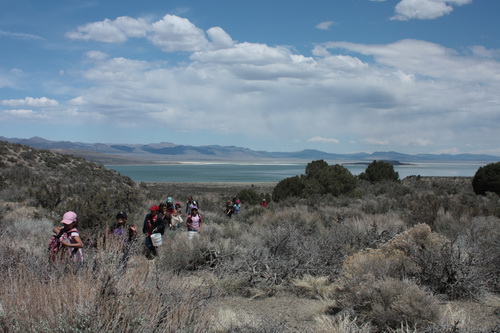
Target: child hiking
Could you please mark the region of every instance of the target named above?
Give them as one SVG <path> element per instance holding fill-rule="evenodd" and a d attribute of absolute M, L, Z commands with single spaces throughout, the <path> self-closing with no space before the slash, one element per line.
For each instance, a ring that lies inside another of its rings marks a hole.
<path fill-rule="evenodd" d="M 187 226 L 189 239 L 192 239 L 193 236 L 201 231 L 202 223 L 202 217 L 198 212 L 198 207 L 194 206 L 191 209 L 191 213 L 187 218 L 186 224 Z"/>
<path fill-rule="evenodd" d="M 69 258 L 76 262 L 83 262 L 83 243 L 77 229 L 77 214 L 71 211 L 69 211 L 64 214 L 61 222 L 63 226 L 53 228 L 54 235 L 53 235 L 49 244 L 49 251 L 50 259 L 54 262 L 58 260 L 58 259 Z"/>

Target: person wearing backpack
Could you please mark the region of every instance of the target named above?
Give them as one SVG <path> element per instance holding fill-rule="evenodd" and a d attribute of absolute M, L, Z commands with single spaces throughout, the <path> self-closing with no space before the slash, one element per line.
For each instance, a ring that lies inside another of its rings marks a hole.
<path fill-rule="evenodd" d="M 200 232 L 201 230 L 203 220 L 202 216 L 198 213 L 198 207 L 195 206 L 191 208 L 191 213 L 187 218 L 186 224 L 187 226 L 188 231 L 188 235 L 190 239 L 196 234 Z"/>
<path fill-rule="evenodd" d="M 64 225 L 53 229 L 54 234 L 49 245 L 49 250 L 51 253 L 51 258 L 53 261 L 61 255 L 61 257 L 66 256 L 73 259 L 76 262 L 83 262 L 83 242 L 77 229 L 77 215 L 74 211 L 69 211 L 64 214 L 61 223 Z"/>
<path fill-rule="evenodd" d="M 195 207 L 199 208 L 199 205 L 197 201 L 192 198 L 194 197 L 190 196 L 189 195 L 186 205 L 186 210 L 185 212 L 187 215 L 191 215 L 191 211 L 193 207 Z"/>
<path fill-rule="evenodd" d="M 153 256 L 157 256 L 157 248 L 153 244 L 151 237 L 152 233 L 159 233 L 163 236 L 166 227 L 164 219 L 158 214 L 160 209 L 158 205 L 153 205 L 150 209 L 150 213 L 147 214 L 144 221 L 143 229 L 143 233 L 146 235 L 145 244 L 148 249 Z"/>

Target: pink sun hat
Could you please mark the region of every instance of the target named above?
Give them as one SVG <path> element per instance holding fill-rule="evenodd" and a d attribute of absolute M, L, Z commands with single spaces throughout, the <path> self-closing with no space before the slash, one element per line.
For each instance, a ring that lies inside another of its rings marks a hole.
<path fill-rule="evenodd" d="M 66 224 L 70 224 L 76 221 L 77 219 L 77 215 L 76 213 L 72 211 L 68 211 L 63 215 L 63 219 L 62 219 L 61 223 Z"/>

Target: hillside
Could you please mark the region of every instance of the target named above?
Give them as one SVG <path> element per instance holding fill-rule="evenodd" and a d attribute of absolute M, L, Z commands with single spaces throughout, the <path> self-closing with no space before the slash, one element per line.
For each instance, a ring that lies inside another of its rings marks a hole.
<path fill-rule="evenodd" d="M 103 215 L 108 215 L 118 209 L 130 208 L 137 203 L 139 196 L 139 187 L 129 178 L 107 169 L 101 164 L 88 161 L 82 158 L 66 154 L 62 154 L 47 150 L 36 149 L 25 145 L 8 143 L 0 140 L 0 200 L 7 202 L 22 202 L 26 205 L 39 208 L 41 213 L 44 209 L 49 214 L 60 214 L 67 210 L 79 210 L 83 226 L 89 227 L 98 224 Z"/>

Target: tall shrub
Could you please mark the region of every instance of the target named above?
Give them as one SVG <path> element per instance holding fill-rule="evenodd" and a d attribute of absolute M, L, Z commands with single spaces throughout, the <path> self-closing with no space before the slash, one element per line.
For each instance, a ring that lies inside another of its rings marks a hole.
<path fill-rule="evenodd" d="M 473 189 L 475 193 L 480 195 L 484 195 L 488 192 L 493 192 L 500 196 L 500 162 L 495 163 L 491 163 L 478 169 L 473 178 L 472 183 Z"/>
<path fill-rule="evenodd" d="M 399 181 L 399 174 L 394 170 L 394 166 L 388 162 L 382 161 L 376 161 L 376 160 L 369 164 L 365 171 L 359 175 L 359 178 L 365 180 L 372 182 L 387 181 Z"/>

